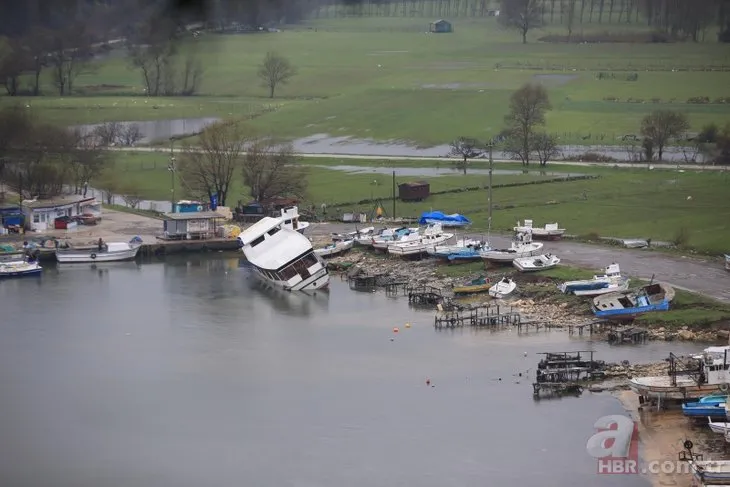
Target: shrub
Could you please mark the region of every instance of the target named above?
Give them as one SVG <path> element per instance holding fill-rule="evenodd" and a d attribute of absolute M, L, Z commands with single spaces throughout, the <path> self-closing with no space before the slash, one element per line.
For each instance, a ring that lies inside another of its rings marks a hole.
<path fill-rule="evenodd" d="M 637 81 L 639 77 L 638 73 L 634 72 L 635 73 L 630 73 L 626 76 L 626 80 L 629 81 Z"/>
<path fill-rule="evenodd" d="M 690 233 L 687 227 L 681 227 L 676 230 L 672 243 L 673 242 L 677 247 L 682 248 L 686 247 L 689 243 L 690 239 Z"/>
<path fill-rule="evenodd" d="M 717 125 L 713 123 L 705 125 L 696 137 L 696 141 L 702 143 L 716 143 L 719 130 Z"/>
<path fill-rule="evenodd" d="M 655 104 L 661 103 L 661 99 L 659 98 L 653 98 L 652 97 L 651 102 Z"/>
<path fill-rule="evenodd" d="M 616 102 L 620 101 L 618 97 L 612 96 L 607 96 L 602 99 L 605 101 L 612 102 Z"/>
<path fill-rule="evenodd" d="M 700 96 L 696 97 L 690 97 L 687 101 L 688 104 L 708 104 L 710 101 L 709 97 L 705 96 Z"/>

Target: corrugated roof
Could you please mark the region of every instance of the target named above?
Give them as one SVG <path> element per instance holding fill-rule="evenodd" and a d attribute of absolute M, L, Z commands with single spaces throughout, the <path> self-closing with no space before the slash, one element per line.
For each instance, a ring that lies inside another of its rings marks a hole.
<path fill-rule="evenodd" d="M 166 213 L 162 216 L 166 219 L 171 220 L 184 220 L 207 219 L 213 219 L 218 218 L 223 219 L 227 218 L 225 216 L 219 213 L 212 211 L 203 211 L 201 212 L 188 212 Z"/>
<path fill-rule="evenodd" d="M 38 200 L 27 200 L 23 201 L 23 207 L 34 209 L 47 208 L 52 208 L 62 206 L 71 205 L 87 201 L 92 201 L 96 199 L 95 197 L 91 197 L 80 195 L 67 195 L 63 196 L 60 196 L 53 198 Z"/>

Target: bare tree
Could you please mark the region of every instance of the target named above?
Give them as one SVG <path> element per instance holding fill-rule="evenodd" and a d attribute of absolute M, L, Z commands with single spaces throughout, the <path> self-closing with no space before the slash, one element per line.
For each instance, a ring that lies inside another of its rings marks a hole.
<path fill-rule="evenodd" d="M 269 97 L 274 98 L 276 87 L 287 83 L 297 72 L 296 68 L 292 66 L 288 59 L 272 51 L 268 51 L 258 71 L 258 76 L 261 80 L 263 85 L 269 89 Z"/>
<path fill-rule="evenodd" d="M 168 20 L 157 22 L 150 20 L 128 34 L 127 39 L 127 47 L 132 67 L 139 69 L 142 75 L 147 96 L 159 96 L 164 89 L 166 72 L 170 71 L 173 57 L 177 51 L 174 25 Z"/>
<path fill-rule="evenodd" d="M 122 197 L 125 203 L 128 207 L 132 209 L 136 209 L 139 204 L 142 200 L 142 198 L 139 194 L 136 189 L 130 188 L 123 192 Z"/>
<path fill-rule="evenodd" d="M 472 138 L 460 137 L 451 142 L 451 149 L 449 155 L 463 158 L 458 165 L 460 169 L 462 169 L 464 174 L 467 174 L 468 159 L 479 157 L 482 153 L 482 151 L 478 149 L 479 144 L 478 141 Z"/>
<path fill-rule="evenodd" d="M 199 60 L 189 53 L 186 57 L 184 62 L 182 76 L 182 86 L 180 92 L 181 95 L 186 96 L 194 95 L 199 89 L 202 81 L 203 70 L 202 65 Z"/>
<path fill-rule="evenodd" d="M 225 206 L 231 183 L 237 168 L 240 167 L 247 138 L 237 124 L 223 123 L 218 123 L 208 127 L 200 134 L 198 147 L 185 146 L 179 165 L 180 175 L 185 184 L 191 192 L 205 195 L 210 199 L 216 194 L 220 206 Z"/>
<path fill-rule="evenodd" d="M 250 145 L 244 158 L 242 170 L 244 184 L 250 188 L 250 195 L 257 201 L 262 201 L 274 197 L 295 197 L 300 198 L 304 196 L 307 186 L 306 173 L 294 151 L 291 144 L 280 145 L 271 139 L 259 139 Z"/>
<path fill-rule="evenodd" d="M 101 124 L 95 127 L 92 132 L 93 137 L 97 139 L 98 144 L 102 146 L 108 146 L 115 145 L 117 142 L 124 129 L 123 125 L 120 122 L 112 121 Z"/>
<path fill-rule="evenodd" d="M 138 124 L 133 123 L 125 126 L 120 132 L 117 139 L 122 146 L 130 147 L 135 145 L 138 142 L 143 139 L 143 135 L 141 130 Z"/>
<path fill-rule="evenodd" d="M 540 166 L 546 166 L 547 162 L 553 159 L 559 155 L 560 151 L 557 145 L 555 137 L 549 134 L 543 132 L 533 134 L 531 144 L 538 158 Z"/>
<path fill-rule="evenodd" d="M 510 96 L 510 112 L 505 116 L 507 140 L 505 146 L 505 150 L 521 160 L 524 165 L 529 165 L 531 153 L 533 149 L 532 145 L 534 140 L 533 134 L 536 127 L 544 124 L 546 111 L 551 109 L 546 89 L 541 84 L 525 84 Z"/>
<path fill-rule="evenodd" d="M 53 33 L 51 39 L 51 48 L 48 53 L 48 57 L 52 70 L 53 80 L 58 90 L 59 95 L 71 94 L 73 90 L 73 84 L 77 76 L 93 69 L 92 61 L 92 42 L 90 36 L 86 35 L 85 28 L 81 25 L 73 25 Z"/>
<path fill-rule="evenodd" d="M 684 133 L 689 127 L 688 119 L 684 113 L 667 110 L 658 110 L 647 115 L 642 119 L 640 132 L 644 136 L 645 141 L 649 141 L 656 150 L 658 160 L 662 162 L 663 153 L 665 146 L 669 143 L 670 139 L 675 138 Z"/>
<path fill-rule="evenodd" d="M 17 96 L 19 87 L 19 78 L 29 67 L 27 58 L 27 54 L 18 40 L 5 38 L 0 38 L 0 81 L 5 87 L 6 91 L 9 96 Z"/>
<path fill-rule="evenodd" d="M 498 19 L 501 24 L 506 27 L 517 30 L 521 33 L 523 45 L 527 43 L 526 37 L 529 30 L 542 26 L 542 12 L 543 4 L 538 0 L 501 0 L 501 10 Z"/>
<path fill-rule="evenodd" d="M 565 12 L 566 20 L 566 26 L 568 34 L 567 39 L 569 43 L 571 41 L 573 29 L 575 21 L 576 13 L 576 0 L 565 0 L 563 6 Z"/>

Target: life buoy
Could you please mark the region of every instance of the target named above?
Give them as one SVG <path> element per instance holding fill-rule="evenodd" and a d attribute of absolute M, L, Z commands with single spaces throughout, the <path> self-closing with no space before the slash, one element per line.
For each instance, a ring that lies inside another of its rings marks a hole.
<path fill-rule="evenodd" d="M 198 205 L 197 207 L 197 211 L 202 211 L 203 209 L 202 205 Z"/>
<path fill-rule="evenodd" d="M 718 387 L 721 392 L 725 392 L 726 394 L 729 390 L 730 392 L 730 384 L 726 383 L 723 383 L 718 386 Z"/>
<path fill-rule="evenodd" d="M 97 256 L 96 253 L 91 253 L 90 256 L 91 259 L 96 259 Z"/>

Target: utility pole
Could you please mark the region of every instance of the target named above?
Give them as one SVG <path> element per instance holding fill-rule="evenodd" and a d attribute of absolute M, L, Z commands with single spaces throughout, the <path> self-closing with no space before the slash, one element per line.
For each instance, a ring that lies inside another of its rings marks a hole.
<path fill-rule="evenodd" d="M 392 217 L 395 221 L 396 215 L 396 188 L 395 171 L 393 171 L 392 174 Z"/>
<path fill-rule="evenodd" d="M 489 156 L 489 175 L 488 198 L 489 205 L 488 210 L 488 228 L 490 232 L 491 230 L 493 205 L 492 201 L 492 186 L 493 164 L 493 142 L 491 139 L 488 144 Z"/>
<path fill-rule="evenodd" d="M 168 170 L 171 174 L 171 213 L 175 213 L 175 173 L 176 169 L 175 164 L 176 159 L 174 155 L 173 148 L 174 142 L 171 142 L 170 159 L 168 166 Z"/>

